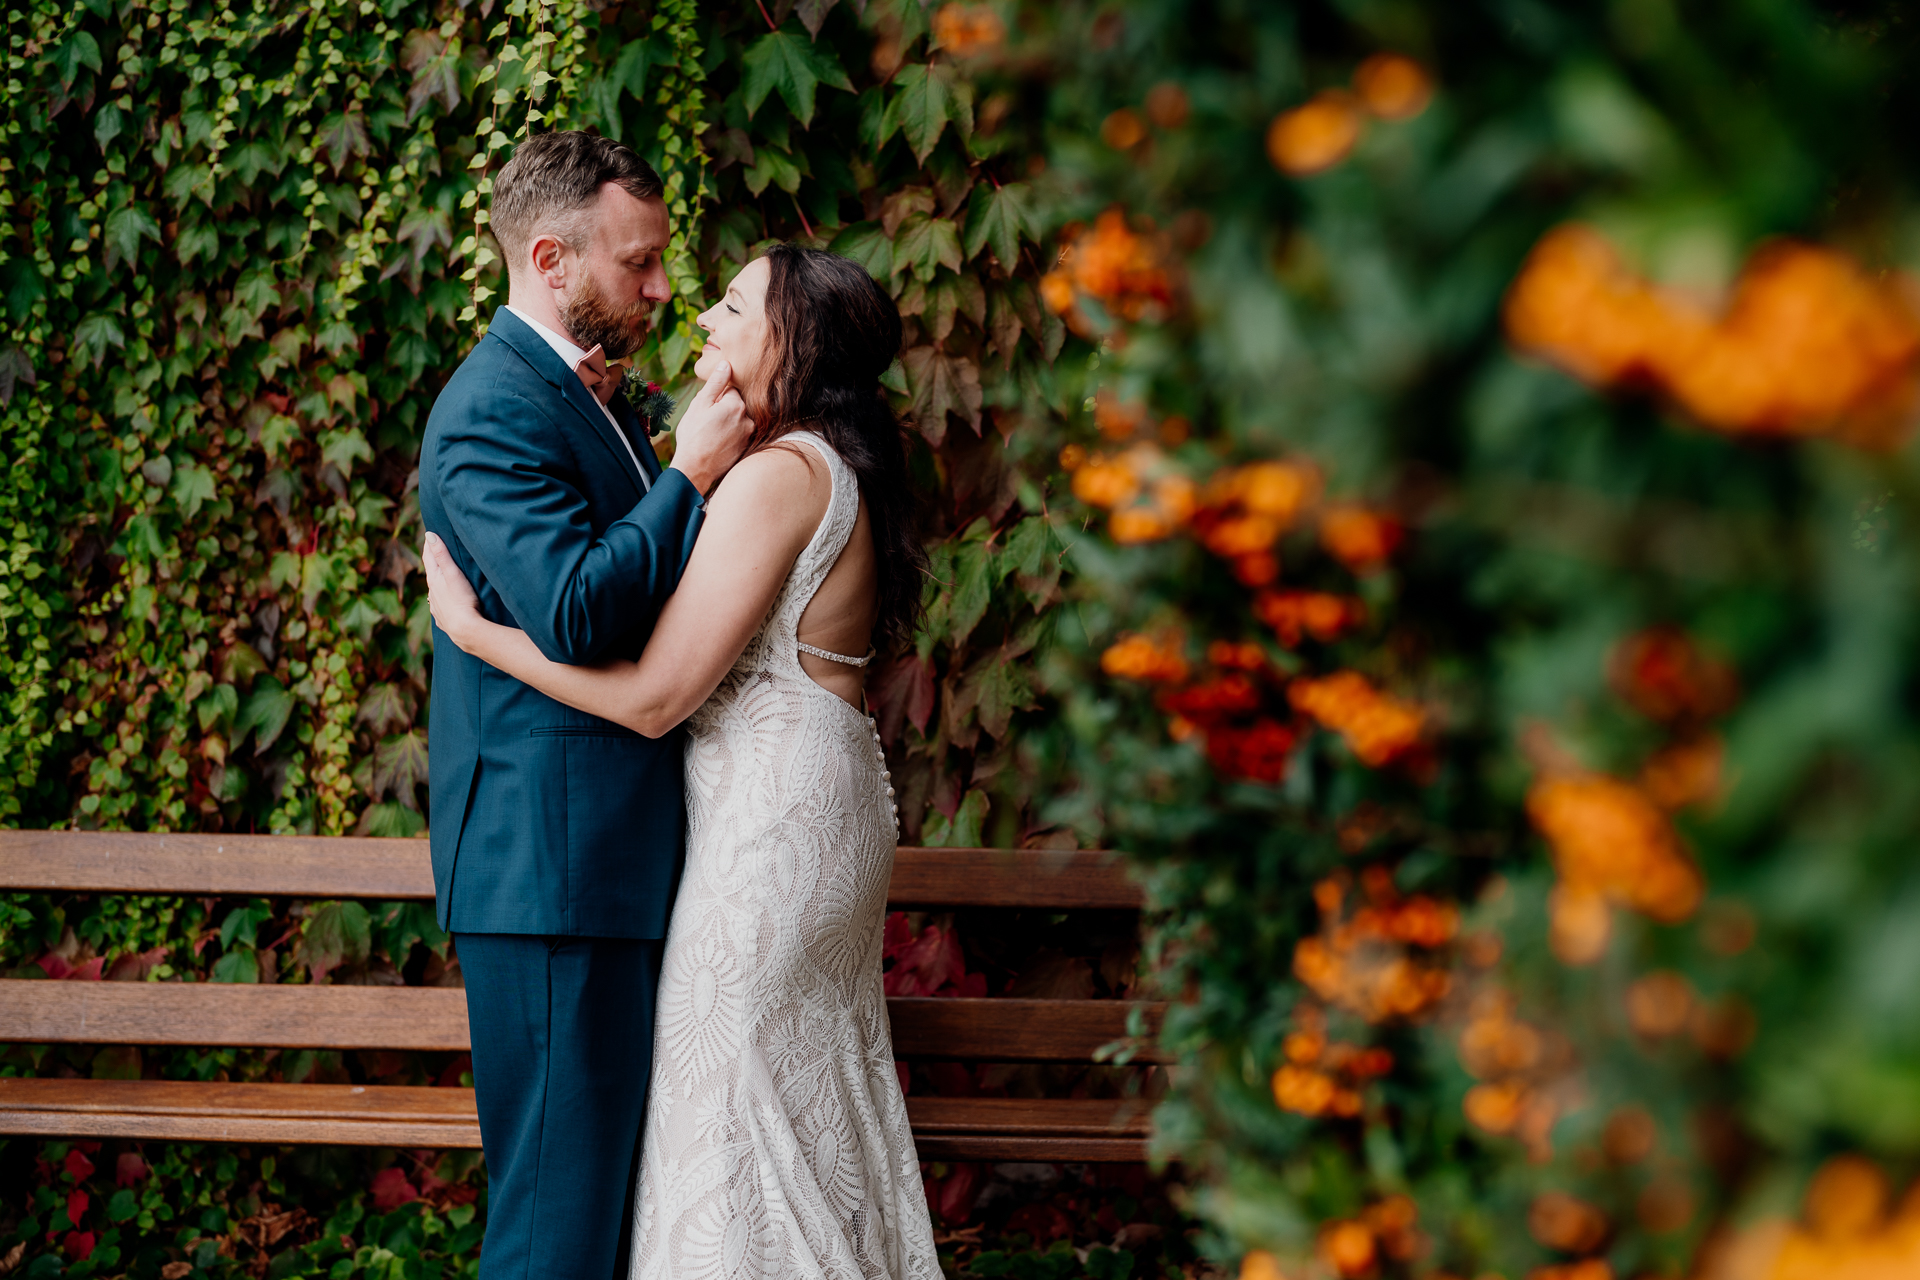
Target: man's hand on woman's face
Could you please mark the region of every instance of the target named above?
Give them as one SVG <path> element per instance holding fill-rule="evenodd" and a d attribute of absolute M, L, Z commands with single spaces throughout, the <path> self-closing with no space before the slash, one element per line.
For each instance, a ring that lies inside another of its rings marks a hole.
<path fill-rule="evenodd" d="M 430 608 L 434 621 L 455 645 L 464 651 L 472 652 L 474 624 L 484 621 L 478 609 L 477 595 L 440 537 L 428 532 L 422 550 L 422 559 L 428 583 Z"/>
<path fill-rule="evenodd" d="M 709 492 L 740 457 L 754 428 L 738 390 L 731 385 L 729 367 L 723 360 L 717 364 L 679 422 L 675 432 L 675 449 L 672 467 L 682 472 L 702 494 Z"/>

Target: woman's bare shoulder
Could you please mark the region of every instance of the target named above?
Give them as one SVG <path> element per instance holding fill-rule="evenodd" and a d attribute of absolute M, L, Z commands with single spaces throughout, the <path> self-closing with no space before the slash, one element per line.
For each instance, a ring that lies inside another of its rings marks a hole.
<path fill-rule="evenodd" d="M 738 513 L 778 525 L 791 524 L 811 530 L 824 513 L 830 495 L 831 479 L 824 462 L 806 444 L 786 443 L 762 449 L 738 461 L 708 503 L 713 514 Z"/>

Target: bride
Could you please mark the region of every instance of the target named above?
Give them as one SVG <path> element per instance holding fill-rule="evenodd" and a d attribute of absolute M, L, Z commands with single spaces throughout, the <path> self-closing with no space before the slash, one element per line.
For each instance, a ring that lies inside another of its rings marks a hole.
<path fill-rule="evenodd" d="M 756 427 L 746 453 L 714 495 L 686 571 L 639 659 L 578 668 L 548 662 L 523 631 L 488 622 L 447 550 L 429 534 L 426 563 L 434 622 L 462 650 L 564 703 L 657 738 L 686 720 L 687 858 L 665 945 L 633 1239 L 632 1275 L 641 1279 L 938 1280 L 941 1274 L 891 1044 L 881 980 L 881 930 L 898 826 L 878 732 L 860 706 L 871 638 L 904 639 L 915 621 L 924 556 L 913 534 L 904 439 L 877 383 L 902 342 L 897 307 L 859 265 L 827 252 L 780 245 L 742 269 L 720 303 L 697 320 L 709 336 L 695 375 L 732 378 Z"/>

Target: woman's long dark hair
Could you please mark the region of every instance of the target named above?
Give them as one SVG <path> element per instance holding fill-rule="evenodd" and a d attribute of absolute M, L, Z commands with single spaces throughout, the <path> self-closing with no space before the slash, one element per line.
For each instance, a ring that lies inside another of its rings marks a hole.
<path fill-rule="evenodd" d="M 771 270 L 765 305 L 769 337 L 768 371 L 745 395 L 754 426 L 747 452 L 766 447 L 791 430 L 815 429 L 853 471 L 867 505 L 877 567 L 876 645 L 883 648 L 909 640 L 919 619 L 925 552 L 916 534 L 904 426 L 887 403 L 879 381 L 899 352 L 904 331 L 896 304 L 862 267 L 849 259 L 821 250 L 781 243 L 765 253 Z"/>

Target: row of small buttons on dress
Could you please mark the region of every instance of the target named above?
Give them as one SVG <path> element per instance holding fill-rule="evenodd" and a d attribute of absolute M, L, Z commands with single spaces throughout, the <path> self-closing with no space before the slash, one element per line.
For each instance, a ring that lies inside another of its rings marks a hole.
<path fill-rule="evenodd" d="M 896 792 L 891 784 L 890 773 L 886 765 L 883 740 L 878 732 L 877 723 L 870 714 L 869 718 L 876 749 L 876 757 L 881 766 L 882 778 L 887 784 L 886 793 L 891 801 Z M 893 811 L 896 823 L 898 826 L 898 809 L 897 802 L 889 806 Z"/>

